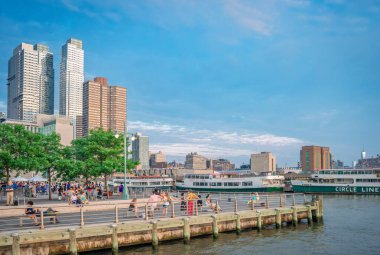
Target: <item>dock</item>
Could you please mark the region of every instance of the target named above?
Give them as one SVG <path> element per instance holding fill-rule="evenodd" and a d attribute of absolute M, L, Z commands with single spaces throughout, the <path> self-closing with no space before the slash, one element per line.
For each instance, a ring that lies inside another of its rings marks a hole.
<path fill-rule="evenodd" d="M 75 255 L 81 252 L 108 249 L 112 249 L 112 254 L 118 254 L 118 249 L 122 247 L 145 244 L 151 245 L 154 249 L 162 242 L 173 240 L 182 240 L 189 243 L 192 237 L 207 235 L 217 238 L 219 233 L 235 231 L 238 235 L 243 229 L 253 229 L 260 231 L 267 226 L 272 225 L 280 229 L 285 223 L 295 226 L 302 220 L 310 224 L 321 221 L 323 217 L 323 197 L 314 196 L 307 200 L 305 194 L 294 194 L 290 195 L 280 194 L 261 196 L 260 203 L 248 205 L 237 198 L 233 199 L 227 198 L 223 201 L 215 200 L 219 209 L 211 211 L 204 211 L 194 203 L 194 212 L 190 215 L 179 215 L 180 201 L 174 202 L 169 206 L 167 217 L 152 217 L 149 213 L 149 205 L 147 201 L 142 202 L 142 211 L 145 217 L 141 219 L 127 220 L 125 214 L 128 210 L 130 202 L 115 205 L 110 212 L 112 213 L 112 222 L 95 224 L 85 224 L 84 212 L 91 208 L 79 207 L 80 215 L 79 225 L 53 227 L 45 228 L 42 217 L 42 226 L 38 229 L 13 231 L 0 234 L 0 255 L 42 254 L 68 254 Z"/>

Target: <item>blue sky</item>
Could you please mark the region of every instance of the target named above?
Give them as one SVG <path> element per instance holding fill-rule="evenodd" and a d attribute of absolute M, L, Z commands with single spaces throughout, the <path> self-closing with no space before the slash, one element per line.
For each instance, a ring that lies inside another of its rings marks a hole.
<path fill-rule="evenodd" d="M 261 151 L 274 151 L 280 165 L 295 165 L 299 159 L 299 151 L 302 145 L 321 145 L 330 147 L 336 159 L 340 159 L 349 165 L 358 158 L 363 145 L 369 156 L 380 154 L 380 0 L 349 1 L 343 0 L 310 1 L 306 0 L 264 0 L 260 1 L 226 0 L 192 1 L 172 0 L 131 1 L 115 0 L 64 0 L 60 1 L 37 0 L 33 1 L 0 1 L 0 111 L 6 109 L 7 62 L 16 46 L 22 42 L 47 44 L 54 55 L 56 94 L 55 106 L 58 106 L 58 95 L 60 48 L 69 37 L 82 39 L 84 44 L 86 80 L 100 75 L 108 78 L 111 84 L 126 86 L 128 90 L 128 118 L 130 131 L 138 131 L 150 136 L 151 151 L 163 150 L 172 159 L 183 161 L 186 153 L 196 151 L 207 156 L 228 158 L 238 164 L 249 161 L 249 154 Z"/>

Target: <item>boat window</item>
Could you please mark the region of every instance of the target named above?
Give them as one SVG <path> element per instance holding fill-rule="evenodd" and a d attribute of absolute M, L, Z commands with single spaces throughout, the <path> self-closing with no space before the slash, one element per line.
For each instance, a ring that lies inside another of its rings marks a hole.
<path fill-rule="evenodd" d="M 209 176 L 206 176 L 203 178 L 208 179 L 209 179 Z"/>
<path fill-rule="evenodd" d="M 200 179 L 204 179 L 204 176 L 202 175 L 199 176 Z"/>
<path fill-rule="evenodd" d="M 221 182 L 217 182 L 217 186 L 222 186 L 222 183 Z"/>
<path fill-rule="evenodd" d="M 242 182 L 242 186 L 252 186 L 252 181 L 248 182 Z"/>

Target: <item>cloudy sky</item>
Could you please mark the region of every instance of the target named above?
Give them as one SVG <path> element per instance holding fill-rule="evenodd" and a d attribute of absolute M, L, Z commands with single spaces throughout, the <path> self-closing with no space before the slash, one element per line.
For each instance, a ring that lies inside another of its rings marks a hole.
<path fill-rule="evenodd" d="M 82 39 L 84 44 L 86 80 L 100 75 L 108 78 L 111 84 L 126 86 L 128 90 L 128 118 L 130 131 L 139 131 L 150 137 L 151 151 L 163 150 L 172 159 L 183 161 L 187 152 L 196 151 L 206 156 L 229 158 L 238 164 L 249 161 L 249 155 L 254 152 L 271 151 L 277 155 L 279 165 L 294 165 L 298 162 L 300 146 L 311 144 L 329 146 L 335 157 L 349 165 L 358 158 L 363 145 L 369 155 L 380 154 L 380 0 L 349 1 L 345 0 L 269 0 L 255 1 L 233 0 L 208 0 L 204 1 L 186 0 L 107 0 L 51 0 L 0 1 L 0 111 L 6 110 L 7 90 L 7 62 L 16 46 L 22 42 L 47 44 L 54 55 L 56 94 L 55 106 L 58 106 L 58 93 L 60 49 L 69 37 Z"/>

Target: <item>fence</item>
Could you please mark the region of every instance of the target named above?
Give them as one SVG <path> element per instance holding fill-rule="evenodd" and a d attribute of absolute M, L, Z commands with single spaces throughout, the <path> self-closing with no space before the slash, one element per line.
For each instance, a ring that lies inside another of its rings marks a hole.
<path fill-rule="evenodd" d="M 33 207 L 41 212 L 38 218 L 40 225 L 35 227 L 32 219 L 28 219 L 24 213 L 26 208 L 22 206 L 0 209 L 0 232 L 7 231 L 51 228 L 61 226 L 81 226 L 97 224 L 104 224 L 117 223 L 129 221 L 145 221 L 153 219 L 157 219 L 172 218 L 186 216 L 194 216 L 210 214 L 217 214 L 223 212 L 234 212 L 275 208 L 287 207 L 299 205 L 305 205 L 311 201 L 311 196 L 303 194 L 261 194 L 257 200 L 252 202 L 252 198 L 250 193 L 238 193 L 234 194 L 228 193 L 213 193 L 207 201 L 202 193 L 200 199 L 191 200 L 179 198 L 181 193 L 187 194 L 186 192 L 176 193 L 171 192 L 171 202 L 165 204 L 161 201 L 157 202 L 150 202 L 145 198 L 140 198 L 133 202 L 120 200 L 107 203 L 103 202 L 95 204 L 89 204 L 81 206 L 70 205 L 54 205 L 54 209 L 59 213 L 45 213 L 49 205 L 39 206 Z M 55 219 L 54 214 L 59 223 L 53 224 Z M 25 222 L 21 227 L 19 222 Z M 12 211 L 11 215 L 8 214 Z"/>

